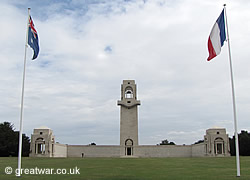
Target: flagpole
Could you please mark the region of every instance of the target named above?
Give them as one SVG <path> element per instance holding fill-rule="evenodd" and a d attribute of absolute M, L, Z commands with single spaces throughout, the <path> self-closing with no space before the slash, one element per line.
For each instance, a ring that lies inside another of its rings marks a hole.
<path fill-rule="evenodd" d="M 232 93 L 233 104 L 234 118 L 235 137 L 235 141 L 236 155 L 237 174 L 237 177 L 240 177 L 240 167 L 239 150 L 238 134 L 237 125 L 236 109 L 235 94 L 234 85 L 233 74 L 233 70 L 231 57 L 231 53 L 229 37 L 228 24 L 227 19 L 226 8 L 226 4 L 224 4 L 225 14 L 226 25 L 227 31 L 228 50 L 229 54 L 230 69 L 231 77 Z"/>
<path fill-rule="evenodd" d="M 16 176 L 21 176 L 21 165 L 22 149 L 22 140 L 23 124 L 23 113 L 24 97 L 24 90 L 25 82 L 26 66 L 26 56 L 28 44 L 28 30 L 29 22 L 30 12 L 30 8 L 28 8 L 28 19 L 27 24 L 26 41 L 25 46 L 24 61 L 23 76 L 22 87 L 21 104 L 20 120 L 19 133 L 19 143 L 18 160 L 18 172 Z"/>

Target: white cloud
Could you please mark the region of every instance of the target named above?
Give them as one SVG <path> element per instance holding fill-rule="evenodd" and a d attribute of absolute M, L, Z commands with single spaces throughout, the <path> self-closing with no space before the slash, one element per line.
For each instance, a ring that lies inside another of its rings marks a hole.
<path fill-rule="evenodd" d="M 45 125 L 53 129 L 58 140 L 63 143 L 74 144 L 87 144 L 94 141 L 98 144 L 119 144 L 119 108 L 116 101 L 120 98 L 120 85 L 123 79 L 135 79 L 138 87 L 138 97 L 142 103 L 139 109 L 139 136 L 141 144 L 155 144 L 165 139 L 181 144 L 190 144 L 197 140 L 202 139 L 206 129 L 215 126 L 226 127 L 231 136 L 233 132 L 233 122 L 227 44 L 225 44 L 220 55 L 210 62 L 206 62 L 207 54 L 207 39 L 211 29 L 225 2 L 212 0 L 203 2 L 197 0 L 171 1 L 84 1 L 84 3 L 78 1 L 54 3 L 47 1 L 42 2 L 32 1 L 31 6 L 31 12 L 40 40 L 40 53 L 37 61 L 27 61 L 27 74 L 25 92 L 24 130 L 29 136 L 34 128 Z M 26 6 L 29 1 L 15 2 L 2 1 L 0 8 L 2 26 L 0 36 L 1 80 L 0 95 L 1 121 L 12 121 L 18 130 L 19 122 L 19 115 L 26 21 L 27 17 Z M 249 86 L 248 53 L 250 36 L 248 32 L 250 26 L 249 3 L 244 2 L 245 6 L 241 6 L 243 1 L 230 1 L 227 6 L 235 79 L 239 129 L 248 128 L 249 104 L 248 90 Z M 32 50 L 28 48 L 28 60 L 32 57 Z"/>

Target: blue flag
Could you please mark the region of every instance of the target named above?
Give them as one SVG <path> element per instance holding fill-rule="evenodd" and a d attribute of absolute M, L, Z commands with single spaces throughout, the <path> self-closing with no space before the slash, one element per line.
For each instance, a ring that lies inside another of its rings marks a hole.
<path fill-rule="evenodd" d="M 36 59 L 39 53 L 39 48 L 38 35 L 36 30 L 34 26 L 34 24 L 30 15 L 29 20 L 28 35 L 28 42 L 29 46 L 33 49 L 34 53 L 32 60 Z"/>

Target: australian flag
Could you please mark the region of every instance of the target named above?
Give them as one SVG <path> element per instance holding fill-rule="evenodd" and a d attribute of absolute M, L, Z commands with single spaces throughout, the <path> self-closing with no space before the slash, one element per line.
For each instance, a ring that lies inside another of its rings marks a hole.
<path fill-rule="evenodd" d="M 34 53 L 32 60 L 36 59 L 39 53 L 39 46 L 38 35 L 36 30 L 34 26 L 34 24 L 30 15 L 29 19 L 28 34 L 28 42 L 29 46 L 33 49 Z"/>

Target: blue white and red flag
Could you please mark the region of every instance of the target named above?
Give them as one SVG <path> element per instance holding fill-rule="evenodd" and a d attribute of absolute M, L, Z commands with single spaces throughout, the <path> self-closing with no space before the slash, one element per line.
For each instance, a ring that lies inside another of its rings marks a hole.
<path fill-rule="evenodd" d="M 33 49 L 34 53 L 32 60 L 36 59 L 39 53 L 39 45 L 38 34 L 34 26 L 34 24 L 30 15 L 29 19 L 28 34 L 28 42 L 29 46 Z"/>
<path fill-rule="evenodd" d="M 208 39 L 208 45 L 209 57 L 206 59 L 209 61 L 215 57 L 221 52 L 221 48 L 224 44 L 224 42 L 226 38 L 225 26 L 224 9 L 223 10 L 217 20 L 212 29 Z"/>

